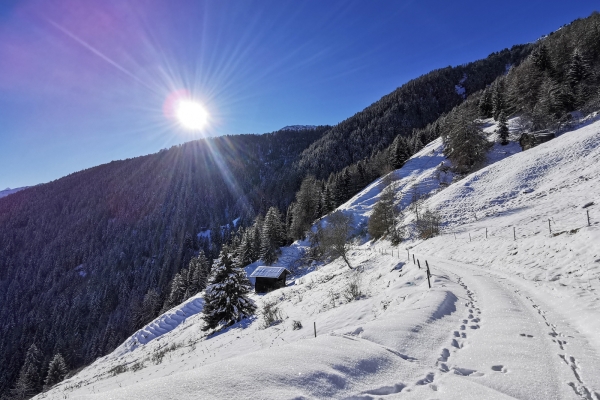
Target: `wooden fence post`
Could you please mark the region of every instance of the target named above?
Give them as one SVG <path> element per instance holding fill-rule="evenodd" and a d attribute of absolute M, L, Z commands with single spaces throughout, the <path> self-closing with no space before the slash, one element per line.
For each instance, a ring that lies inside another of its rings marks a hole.
<path fill-rule="evenodd" d="M 486 240 L 488 237 L 488 231 L 487 226 L 485 231 L 486 233 Z"/>
<path fill-rule="evenodd" d="M 416 264 L 415 260 L 415 256 L 413 252 L 413 264 Z"/>
<path fill-rule="evenodd" d="M 471 242 L 471 236 L 469 232 L 469 238 L 470 240 L 469 241 Z"/>
<path fill-rule="evenodd" d="M 586 210 L 587 216 L 588 226 L 591 226 L 590 218 L 589 214 L 589 210 Z"/>
<path fill-rule="evenodd" d="M 426 260 L 427 274 L 429 288 L 431 289 L 431 288 L 430 275 L 431 277 L 429 266 L 427 260 Z"/>
<path fill-rule="evenodd" d="M 513 227 L 513 233 L 514 239 L 516 242 L 516 227 Z"/>
<path fill-rule="evenodd" d="M 548 220 L 549 234 L 552 235 L 551 225 L 551 221 L 549 218 Z"/>
<path fill-rule="evenodd" d="M 316 324 L 316 320 L 314 323 L 314 334 L 315 338 L 317 337 Z"/>
<path fill-rule="evenodd" d="M 417 259 L 418 267 L 420 270 L 420 260 Z"/>

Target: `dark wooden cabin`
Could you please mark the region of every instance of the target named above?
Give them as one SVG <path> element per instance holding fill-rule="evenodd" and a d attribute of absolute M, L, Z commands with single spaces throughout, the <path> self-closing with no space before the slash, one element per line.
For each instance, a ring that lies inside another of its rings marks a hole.
<path fill-rule="evenodd" d="M 288 274 L 292 273 L 284 267 L 274 267 L 258 266 L 250 276 L 250 278 L 255 278 L 255 291 L 258 293 L 263 293 L 278 289 L 286 286 L 286 279 Z"/>
<path fill-rule="evenodd" d="M 541 131 L 526 133 L 522 134 L 519 140 L 519 143 L 523 151 L 524 151 L 546 142 L 555 138 L 555 134 L 547 130 L 543 130 Z"/>

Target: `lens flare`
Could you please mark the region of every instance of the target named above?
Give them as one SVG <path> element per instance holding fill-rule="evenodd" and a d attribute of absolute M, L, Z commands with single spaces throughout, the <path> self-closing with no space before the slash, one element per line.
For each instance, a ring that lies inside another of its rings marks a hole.
<path fill-rule="evenodd" d="M 190 100 L 180 100 L 176 106 L 176 117 L 180 124 L 185 128 L 191 130 L 200 130 L 206 125 L 208 118 L 208 114 L 204 107 L 200 103 Z"/>

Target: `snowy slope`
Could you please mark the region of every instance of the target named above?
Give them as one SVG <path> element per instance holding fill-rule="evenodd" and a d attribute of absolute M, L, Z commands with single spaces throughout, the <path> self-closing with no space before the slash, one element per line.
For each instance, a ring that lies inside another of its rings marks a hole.
<path fill-rule="evenodd" d="M 254 297 L 260 308 L 265 302 L 278 301 L 283 319 L 281 323 L 266 328 L 261 315 L 210 337 L 203 337 L 200 314 L 180 316 L 179 324 L 144 342 L 139 332 L 113 352 L 38 398 L 100 399 L 195 398 L 322 398 L 567 399 L 600 399 L 600 273 L 600 122 L 595 122 L 521 154 L 514 145 L 493 148 L 487 167 L 451 185 L 452 176 L 437 169 L 443 160 L 441 141 L 435 141 L 418 153 L 401 169 L 375 182 L 339 208 L 353 216 L 358 228 L 365 223 L 384 186 L 395 184 L 397 203 L 408 206 L 414 189 L 428 197 L 423 205 L 440 211 L 445 221 L 443 236 L 424 241 L 412 239 L 395 248 L 385 241 L 354 244 L 349 260 L 358 270 L 350 270 L 340 259 L 320 267 L 297 269 L 299 277 L 284 289 Z M 306 243 L 296 243 L 284 251 L 278 265 L 299 267 L 297 261 Z M 157 326 L 201 298 L 201 294 L 151 323 Z M 356 281 L 362 293 L 357 299 L 350 296 L 349 286 Z M 423 267 L 427 260 L 433 272 L 430 290 Z M 414 216 L 407 210 L 404 220 L 409 224 Z M 303 329 L 293 330 L 293 321 L 300 321 Z M 586 212 L 590 210 L 591 226 L 587 226 Z M 548 217 L 555 235 L 548 233 Z M 515 241 L 512 228 L 517 227 Z"/>

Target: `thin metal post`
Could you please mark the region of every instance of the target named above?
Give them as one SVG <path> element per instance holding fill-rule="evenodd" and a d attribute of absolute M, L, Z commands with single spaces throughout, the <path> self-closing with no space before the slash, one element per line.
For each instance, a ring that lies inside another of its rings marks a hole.
<path fill-rule="evenodd" d="M 316 322 L 314 322 L 314 334 L 315 338 L 317 337 L 316 324 Z"/>
<path fill-rule="evenodd" d="M 486 234 L 486 240 L 488 237 L 488 231 L 487 226 L 485 230 Z"/>
<path fill-rule="evenodd" d="M 469 241 L 471 242 L 471 236 L 469 232 L 469 238 L 470 240 Z"/>
<path fill-rule="evenodd" d="M 420 268 L 420 262 L 417 258 L 418 267 L 420 270 L 421 266 Z"/>
<path fill-rule="evenodd" d="M 513 235 L 515 242 L 516 240 L 516 227 L 513 227 Z"/>
<path fill-rule="evenodd" d="M 415 256 L 413 252 L 413 264 L 416 264 L 415 260 Z"/>
<path fill-rule="evenodd" d="M 549 234 L 552 235 L 551 225 L 551 221 L 549 218 L 548 220 Z"/>
<path fill-rule="evenodd" d="M 589 214 L 589 210 L 586 210 L 587 216 L 588 226 L 591 226 L 590 218 Z"/>

